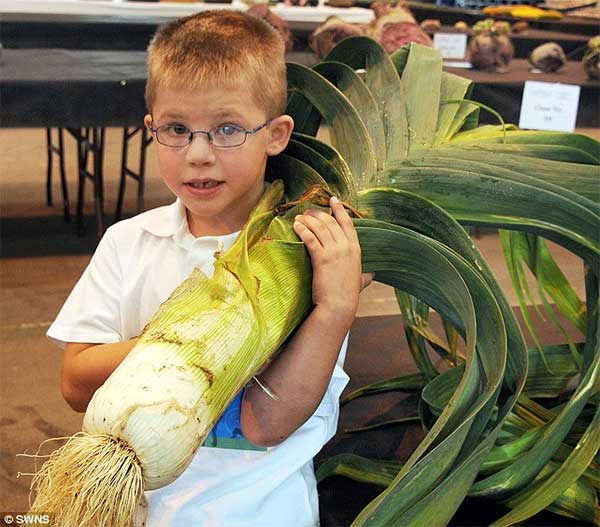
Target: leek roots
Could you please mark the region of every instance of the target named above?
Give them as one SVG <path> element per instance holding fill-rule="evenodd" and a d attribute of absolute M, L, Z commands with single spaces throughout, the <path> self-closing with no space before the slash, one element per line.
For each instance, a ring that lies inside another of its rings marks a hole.
<path fill-rule="evenodd" d="M 80 525 L 93 525 L 97 527 L 131 527 L 134 523 L 136 512 L 144 502 L 142 469 L 135 452 L 125 443 L 117 438 L 102 434 L 91 435 L 82 432 L 74 436 L 64 445 L 52 453 L 32 480 L 31 489 L 36 491 L 37 495 L 30 512 L 34 514 L 41 513 L 52 515 L 55 524 L 63 526 Z"/>

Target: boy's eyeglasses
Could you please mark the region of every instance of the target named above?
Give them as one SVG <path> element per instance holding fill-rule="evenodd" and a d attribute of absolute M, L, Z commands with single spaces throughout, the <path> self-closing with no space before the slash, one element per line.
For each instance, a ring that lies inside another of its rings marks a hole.
<path fill-rule="evenodd" d="M 158 127 L 152 122 L 149 130 L 155 134 L 157 142 L 164 146 L 173 147 L 184 147 L 190 144 L 196 134 L 205 134 L 209 143 L 216 148 L 232 148 L 240 146 L 245 143 L 248 136 L 259 131 L 270 123 L 273 119 L 268 119 L 266 122 L 251 130 L 247 130 L 234 124 L 225 124 L 217 126 L 207 131 L 190 131 L 185 125 L 175 124 L 163 125 Z"/>

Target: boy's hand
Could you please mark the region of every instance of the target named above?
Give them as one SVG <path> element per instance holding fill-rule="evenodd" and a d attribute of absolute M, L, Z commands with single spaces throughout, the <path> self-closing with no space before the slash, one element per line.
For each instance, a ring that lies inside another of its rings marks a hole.
<path fill-rule="evenodd" d="M 355 316 L 360 291 L 372 281 L 372 273 L 361 274 L 361 251 L 356 231 L 350 217 L 339 200 L 333 196 L 329 202 L 333 216 L 319 210 L 309 210 L 295 218 L 294 227 L 295 232 L 305 244 L 310 255 L 313 268 L 312 296 L 314 305 L 326 310 L 328 314 L 347 321 L 349 326 Z"/>
<path fill-rule="evenodd" d="M 253 384 L 245 390 L 242 403 L 241 422 L 244 435 L 252 442 L 259 445 L 272 446 L 280 444 L 312 416 L 328 388 L 344 339 L 354 320 L 361 288 L 369 283 L 372 278 L 370 274 L 361 275 L 361 251 L 357 234 L 352 221 L 340 201 L 332 197 L 330 204 L 333 216 L 323 211 L 311 210 L 296 217 L 293 228 L 308 250 L 313 268 L 312 296 L 315 307 L 286 344 L 285 352 L 277 354 L 269 365 L 260 375 L 260 380 L 279 398 L 275 401 Z"/>

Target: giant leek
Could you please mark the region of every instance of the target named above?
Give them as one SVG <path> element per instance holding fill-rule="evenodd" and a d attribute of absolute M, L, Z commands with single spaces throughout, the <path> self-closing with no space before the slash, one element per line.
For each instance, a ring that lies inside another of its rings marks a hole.
<path fill-rule="evenodd" d="M 66 527 L 101 526 L 112 527 L 131 526 L 144 491 L 163 487 L 179 476 L 231 400 L 268 360 L 311 307 L 310 263 L 303 245 L 294 234 L 290 221 L 280 217 L 275 211 L 283 198 L 283 186 L 280 180 L 269 187 L 234 245 L 216 260 L 214 276 L 209 279 L 198 269 L 174 291 L 145 329 L 137 344 L 90 401 L 84 418 L 83 433 L 71 439 L 51 456 L 35 479 L 39 491 L 33 509 L 52 514 L 57 524 Z"/>

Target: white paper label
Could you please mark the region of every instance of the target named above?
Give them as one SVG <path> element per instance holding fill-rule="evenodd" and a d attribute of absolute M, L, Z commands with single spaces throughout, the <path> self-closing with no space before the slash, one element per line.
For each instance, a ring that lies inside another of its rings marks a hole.
<path fill-rule="evenodd" d="M 456 68 L 467 69 L 471 69 L 473 65 L 469 62 L 465 61 L 445 61 L 444 63 L 444 67 Z"/>
<path fill-rule="evenodd" d="M 441 54 L 444 59 L 461 59 L 465 57 L 467 42 L 467 35 L 463 33 L 438 33 L 440 32 L 434 34 L 433 39 L 434 47 L 440 50 Z"/>
<path fill-rule="evenodd" d="M 525 81 L 519 123 L 519 128 L 536 130 L 574 132 L 575 128 L 581 86 L 575 85 L 534 81 Z"/>

